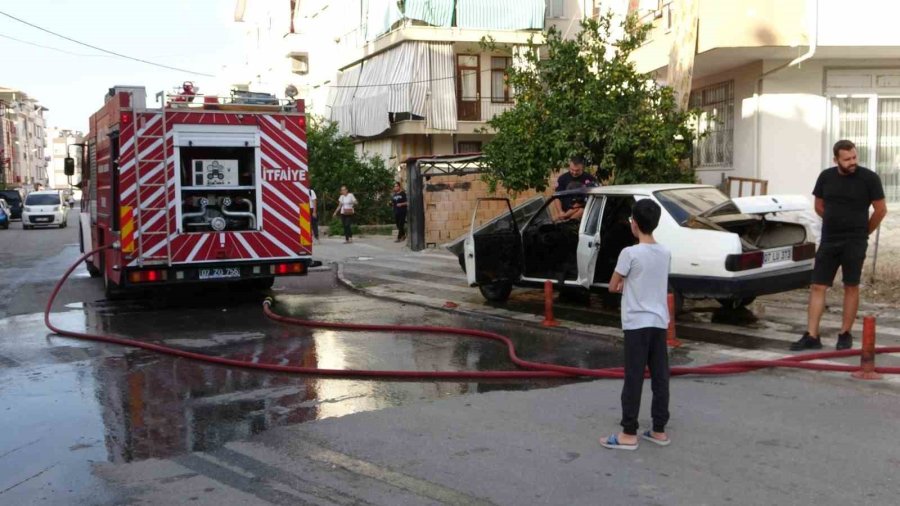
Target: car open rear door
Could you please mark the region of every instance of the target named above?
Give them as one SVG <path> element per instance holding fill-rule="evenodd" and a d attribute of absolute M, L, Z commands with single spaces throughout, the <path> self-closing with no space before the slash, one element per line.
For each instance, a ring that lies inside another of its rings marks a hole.
<path fill-rule="evenodd" d="M 515 283 L 520 279 L 522 268 L 522 241 L 518 224 L 508 198 L 479 198 L 473 213 L 470 231 L 464 243 L 465 262 L 467 281 L 470 286 L 488 285 L 500 282 Z M 485 210 L 489 202 L 502 202 L 509 218 L 496 220 L 489 226 L 475 230 L 479 225 L 479 217 L 488 218 L 491 214 Z"/>
<path fill-rule="evenodd" d="M 580 224 L 576 258 L 578 269 L 577 284 L 587 288 L 593 283 L 600 246 L 600 229 L 599 225 L 606 199 L 604 196 L 593 196 L 589 200 Z"/>

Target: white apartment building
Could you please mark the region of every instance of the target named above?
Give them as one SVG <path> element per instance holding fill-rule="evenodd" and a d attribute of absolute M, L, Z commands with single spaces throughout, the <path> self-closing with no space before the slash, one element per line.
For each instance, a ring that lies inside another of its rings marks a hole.
<path fill-rule="evenodd" d="M 689 0 L 697 2 L 698 28 L 691 103 L 712 118 L 703 124 L 710 134 L 695 148 L 694 163 L 702 181 L 717 184 L 726 176 L 741 176 L 769 180 L 769 193 L 810 193 L 819 171 L 832 164 L 831 146 L 837 139 L 850 139 L 859 146 L 860 163 L 880 173 L 889 202 L 900 202 L 900 59 L 900 32 L 895 27 L 900 5 L 895 0 L 858 0 L 851 3 L 829 0 Z M 657 71 L 664 80 L 674 36 L 673 13 L 684 0 L 634 1 L 646 10 L 645 19 L 654 24 L 650 41 L 636 52 L 635 60 L 642 71 Z"/>
<path fill-rule="evenodd" d="M 250 91 L 280 91 L 294 84 L 310 112 L 338 122 L 342 131 L 357 139 L 359 151 L 378 155 L 394 167 L 410 156 L 477 152 L 491 136 L 480 132 L 491 117 L 511 107 L 514 98 L 505 80 L 506 70 L 513 63 L 513 54 L 550 24 L 569 36 L 574 35 L 591 0 L 466 0 L 315 0 L 300 2 L 286 0 L 237 0 L 236 19 L 240 19 L 248 42 L 243 64 L 234 66 L 225 79 L 231 83 L 248 84 Z M 494 39 L 495 50 L 484 49 L 480 43 L 485 36 Z M 294 33 L 289 30 L 293 19 Z"/>
<path fill-rule="evenodd" d="M 47 143 L 50 159 L 47 170 L 49 179 L 47 187 L 50 189 L 71 190 L 70 184 L 77 184 L 81 178 L 81 148 L 73 145 L 85 142 L 83 132 L 56 128 L 52 128 L 47 130 Z M 66 157 L 71 155 L 75 161 L 75 175 L 69 179 L 64 172 L 64 161 Z"/>
<path fill-rule="evenodd" d="M 3 170 L 3 178 L 0 182 L 10 187 L 31 186 L 37 183 L 48 184 L 47 162 L 45 158 L 46 138 L 44 113 L 48 110 L 40 105 L 37 100 L 28 97 L 26 93 L 18 90 L 0 87 L 0 112 L 5 117 L 0 123 L 0 150 L 0 166 Z"/>

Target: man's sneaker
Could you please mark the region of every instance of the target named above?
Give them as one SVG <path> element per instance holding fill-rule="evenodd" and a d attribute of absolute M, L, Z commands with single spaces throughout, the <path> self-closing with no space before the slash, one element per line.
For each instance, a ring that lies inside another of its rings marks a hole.
<path fill-rule="evenodd" d="M 809 349 L 821 349 L 822 345 L 820 339 L 812 337 L 809 333 L 805 333 L 799 340 L 795 342 L 790 345 L 790 350 L 795 351 L 799 351 Z"/>
<path fill-rule="evenodd" d="M 852 348 L 853 344 L 853 339 L 852 335 L 848 332 L 843 333 L 839 334 L 838 339 L 836 346 L 836 350 L 844 350 Z"/>

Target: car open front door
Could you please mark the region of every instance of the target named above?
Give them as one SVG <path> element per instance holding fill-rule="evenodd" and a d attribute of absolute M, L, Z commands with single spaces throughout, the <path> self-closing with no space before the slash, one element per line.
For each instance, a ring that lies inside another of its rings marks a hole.
<path fill-rule="evenodd" d="M 477 200 L 475 210 L 472 217 L 470 233 L 465 239 L 464 248 L 467 279 L 470 286 L 510 286 L 520 279 L 522 267 L 522 245 L 520 231 L 508 198 L 482 198 Z M 497 207 L 505 208 L 509 219 L 499 219 L 487 226 L 476 230 L 480 218 L 489 218 L 492 214 L 490 209 L 491 203 L 503 203 Z"/>
<path fill-rule="evenodd" d="M 599 225 L 607 197 L 603 196 L 593 196 L 589 200 L 580 228 L 576 255 L 577 259 L 578 273 L 576 283 L 586 288 L 590 288 L 594 278 L 600 246 L 600 229 Z"/>

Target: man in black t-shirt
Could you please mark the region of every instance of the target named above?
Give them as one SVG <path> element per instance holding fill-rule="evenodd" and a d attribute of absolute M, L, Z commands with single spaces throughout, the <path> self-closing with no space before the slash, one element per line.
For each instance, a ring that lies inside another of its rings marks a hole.
<path fill-rule="evenodd" d="M 395 242 L 400 242 L 406 239 L 406 235 L 405 226 L 408 208 L 408 201 L 406 193 L 399 182 L 395 182 L 390 204 L 393 209 L 395 221 L 398 231 L 398 236 Z"/>
<path fill-rule="evenodd" d="M 856 318 L 859 302 L 859 285 L 868 242 L 868 236 L 876 230 L 887 213 L 884 193 L 880 178 L 875 172 L 857 165 L 857 153 L 855 145 L 850 140 L 841 140 L 834 145 L 833 150 L 836 166 L 825 170 L 820 174 L 813 190 L 815 198 L 815 211 L 823 220 L 821 241 L 816 256 L 811 285 L 808 314 L 808 329 L 801 339 L 791 345 L 792 350 L 818 349 L 822 347 L 819 335 L 819 326 L 825 305 L 826 291 L 832 284 L 838 268 L 841 267 L 844 290 L 843 313 L 842 325 L 836 347 L 839 350 L 852 348 L 851 328 Z M 869 207 L 874 207 L 874 212 L 869 216 Z"/>
<path fill-rule="evenodd" d="M 572 156 L 569 162 L 569 171 L 559 176 L 557 182 L 556 193 L 570 188 L 571 183 L 576 183 L 586 187 L 598 186 L 595 177 L 585 172 L 585 159 L 580 156 Z M 572 207 L 573 197 L 561 197 L 559 200 L 561 205 L 562 211 L 567 211 Z"/>
<path fill-rule="evenodd" d="M 571 157 L 569 161 L 569 171 L 559 176 L 557 180 L 557 185 L 555 191 L 559 192 L 574 188 L 580 188 L 597 186 L 597 181 L 595 177 L 585 172 L 585 159 L 581 156 L 576 155 Z M 550 211 L 555 221 L 560 218 L 565 212 L 569 211 L 572 207 L 574 196 L 564 196 L 556 199 L 551 202 Z"/>

